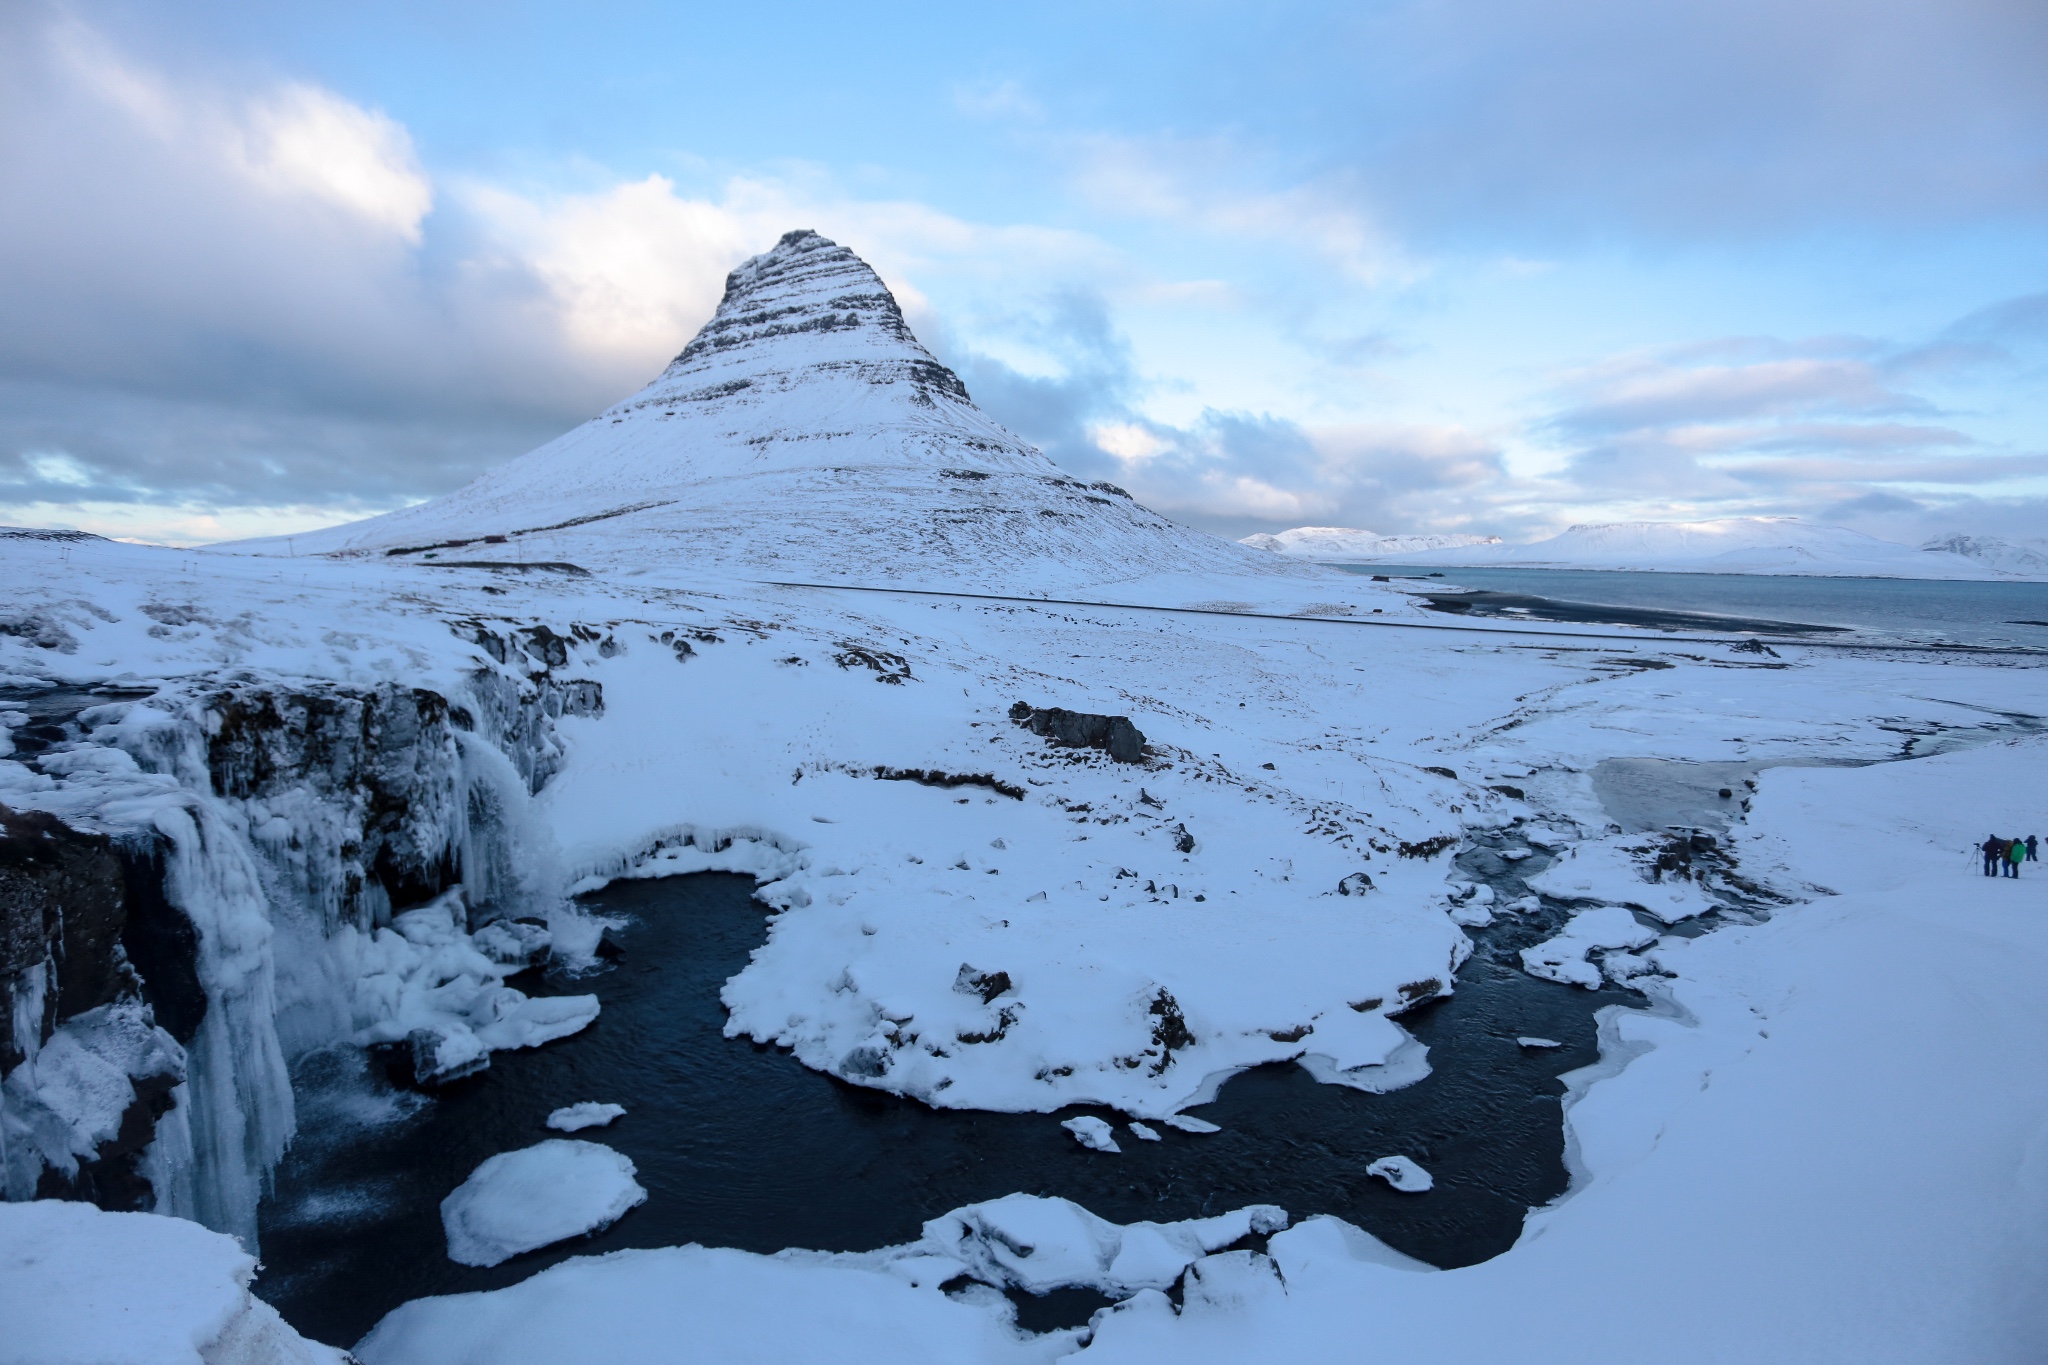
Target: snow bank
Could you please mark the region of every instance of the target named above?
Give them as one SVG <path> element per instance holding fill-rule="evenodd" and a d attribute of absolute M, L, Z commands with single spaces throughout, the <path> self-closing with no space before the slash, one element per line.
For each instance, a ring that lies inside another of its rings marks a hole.
<path fill-rule="evenodd" d="M 1084 1334 L 1064 1331 L 1028 1338 L 1014 1330 L 1012 1307 L 992 1289 L 1006 1286 L 1037 1294 L 1063 1288 L 1088 1288 L 1115 1297 L 1158 1295 L 1188 1273 L 1188 1293 L 1218 1307 L 1240 1291 L 1248 1252 L 1226 1250 L 1246 1238 L 1281 1233 L 1286 1212 L 1263 1204 L 1204 1219 L 1117 1226 L 1068 1201 L 1019 1194 L 953 1211 L 927 1223 L 919 1242 L 866 1253 L 785 1252 L 773 1257 L 694 1246 L 573 1259 L 505 1290 L 413 1301 L 392 1312 L 354 1350 L 366 1365 L 516 1365 L 520 1362 L 667 1362 L 685 1340 L 694 1358 L 725 1360 L 1047 1361 L 1070 1353 Z M 1390 1265 L 1415 1266 L 1362 1233 L 1347 1229 L 1344 1240 Z M 948 1295 L 939 1290 L 963 1277 L 983 1286 Z"/>
<path fill-rule="evenodd" d="M 185 1220 L 148 1214 L 105 1213 L 79 1202 L 0 1203 L 0 1365 L 344 1365 L 344 1353 L 303 1339 L 249 1291 L 257 1263 L 232 1239 Z"/>
<path fill-rule="evenodd" d="M 986 1284 L 1015 1287 L 1038 1295 L 1057 1288 L 1084 1287 L 1120 1297 L 1141 1289 L 1167 1289 L 1187 1266 L 1254 1233 L 1269 1234 L 1287 1226 L 1287 1213 L 1272 1205 L 1255 1205 L 1206 1219 L 1120 1225 L 1101 1219 L 1069 1200 L 1016 1194 L 954 1211 L 926 1223 L 922 1242 L 886 1253 L 892 1261 L 918 1256 L 952 1262 L 955 1274 L 966 1274 Z"/>
<path fill-rule="evenodd" d="M 888 1362 L 892 1365 L 1046 1365 L 1073 1349 L 1072 1332 L 1028 1338 L 1015 1331 L 1011 1306 L 997 1295 L 949 1297 L 878 1268 L 818 1257 L 772 1257 L 692 1246 L 571 1259 L 509 1288 L 492 1292 L 416 1300 L 395 1310 L 353 1349 L 364 1365 L 671 1365 L 680 1359 L 726 1362 Z"/>
<path fill-rule="evenodd" d="M 637 1170 L 629 1158 L 605 1145 L 578 1140 L 554 1139 L 487 1159 L 440 1205 L 449 1258 L 466 1265 L 491 1266 L 530 1250 L 605 1228 L 648 1198 L 634 1177 Z"/>

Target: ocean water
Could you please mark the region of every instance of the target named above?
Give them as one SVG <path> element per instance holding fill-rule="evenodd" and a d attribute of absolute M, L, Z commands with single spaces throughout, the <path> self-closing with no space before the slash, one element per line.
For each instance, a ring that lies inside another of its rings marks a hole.
<path fill-rule="evenodd" d="M 1572 613 L 1570 620 L 1601 621 L 1600 606 L 1837 628 L 1861 638 L 1998 647 L 2029 646 L 2048 650 L 2048 584 L 2036 583 L 1635 572 L 1555 569 L 1425 568 L 1377 565 L 1338 565 L 1348 573 L 1381 574 L 1403 581 L 1425 579 L 1433 589 L 1465 588 L 1494 593 L 1526 595 L 1597 610 Z M 1668 628 L 1685 628 L 1685 622 L 1672 621 Z M 1627 618 L 1614 624 L 1644 624 Z"/>

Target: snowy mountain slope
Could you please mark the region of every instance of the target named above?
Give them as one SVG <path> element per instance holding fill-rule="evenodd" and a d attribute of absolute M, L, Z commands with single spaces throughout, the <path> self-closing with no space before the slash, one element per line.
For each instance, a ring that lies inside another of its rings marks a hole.
<path fill-rule="evenodd" d="M 1383 536 L 1373 532 L 1351 528 L 1321 527 L 1299 527 L 1273 534 L 1257 534 L 1240 539 L 1238 543 L 1259 549 L 1303 559 L 1332 562 L 1357 561 L 1474 545 L 1495 545 L 1501 543 L 1499 537 L 1464 534 L 1422 534 Z"/>
<path fill-rule="evenodd" d="M 2038 580 L 2048 580 L 2048 541 L 2038 539 L 2018 542 L 1997 537 L 1952 533 L 1927 540 L 1920 548 L 1923 552 L 1959 556 L 1976 561 L 1998 573 Z"/>
<path fill-rule="evenodd" d="M 1403 564 L 1956 579 L 1993 579 L 2007 576 L 1981 561 L 1946 551 L 1919 550 L 1842 528 L 1809 524 L 1793 517 L 1755 517 L 1696 522 L 1639 522 L 1577 525 L 1554 537 L 1525 545 L 1483 545 L 1399 555 Z"/>
<path fill-rule="evenodd" d="M 259 553 L 390 555 L 424 561 L 549 559 L 597 570 L 631 569 L 665 561 L 785 578 L 1047 589 L 1158 574 L 1288 574 L 1289 568 L 1152 514 L 1111 485 L 1076 481 L 979 410 L 957 377 L 922 348 L 881 279 L 853 253 L 811 232 L 794 232 L 732 272 L 717 313 L 665 371 L 644 389 L 573 431 L 435 501 L 327 531 L 224 548 Z"/>

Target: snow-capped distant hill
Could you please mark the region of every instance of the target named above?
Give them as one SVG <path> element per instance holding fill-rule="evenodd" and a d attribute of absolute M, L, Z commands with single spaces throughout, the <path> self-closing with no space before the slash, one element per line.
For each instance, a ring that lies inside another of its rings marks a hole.
<path fill-rule="evenodd" d="M 2048 580 L 2048 540 L 2013 541 L 1996 537 L 1951 533 L 1928 540 L 1919 548 L 1924 552 L 1959 555 L 1978 562 L 2001 574 Z"/>
<path fill-rule="evenodd" d="M 1110 484 L 1078 481 L 978 409 L 959 378 L 920 345 L 883 282 L 857 255 L 813 232 L 798 230 L 732 272 L 717 313 L 665 371 L 643 390 L 563 436 L 442 498 L 368 520 L 291 538 L 294 552 L 478 560 L 548 560 L 627 569 L 655 557 L 773 577 L 1069 588 L 1147 574 L 1299 574 L 1300 570 L 1166 520 Z M 219 547 L 258 554 L 287 552 L 284 538 Z"/>
<path fill-rule="evenodd" d="M 1810 524 L 1794 517 L 1751 517 L 1692 522 L 1636 522 L 1575 525 L 1555 537 L 1525 545 L 1483 545 L 1398 555 L 1405 564 L 1834 576 L 1860 576 L 1938 579 L 1997 579 L 2014 577 L 1985 561 L 1944 549 L 1918 549 L 1839 527 Z"/>
<path fill-rule="evenodd" d="M 1348 562 L 1472 545 L 1500 544 L 1500 537 L 1454 534 L 1382 535 L 1362 529 L 1330 527 L 1297 527 L 1275 534 L 1254 534 L 1237 542 L 1253 548 L 1304 559 L 1327 562 Z"/>

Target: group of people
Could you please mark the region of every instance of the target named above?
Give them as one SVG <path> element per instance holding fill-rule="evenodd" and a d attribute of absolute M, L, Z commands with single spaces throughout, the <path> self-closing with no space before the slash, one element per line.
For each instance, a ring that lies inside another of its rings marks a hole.
<path fill-rule="evenodd" d="M 1994 835 L 1989 837 L 1979 846 L 1983 861 L 1983 873 L 1987 876 L 2003 875 L 2017 879 L 2020 863 L 2037 860 L 2037 841 L 2035 836 L 2028 836 L 2024 839 L 2007 839 Z"/>

